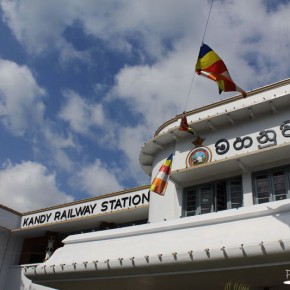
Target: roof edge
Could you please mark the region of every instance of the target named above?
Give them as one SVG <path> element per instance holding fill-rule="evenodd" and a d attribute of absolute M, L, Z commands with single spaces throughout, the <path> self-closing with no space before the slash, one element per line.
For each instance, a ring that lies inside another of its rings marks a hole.
<path fill-rule="evenodd" d="M 13 209 L 7 207 L 2 204 L 0 204 L 0 209 L 2 209 L 10 212 L 17 215 L 22 216 L 22 213 L 19 212 Z"/>
<path fill-rule="evenodd" d="M 197 113 L 226 104 L 239 100 L 243 98 L 242 94 L 241 94 L 222 100 L 218 101 L 214 103 L 197 108 L 177 115 L 173 118 L 162 124 L 156 131 L 154 135 L 155 138 L 164 128 L 173 123 L 179 119 L 183 116 L 188 116 Z M 266 85 L 256 89 L 247 92 L 247 98 L 258 93 L 260 93 L 268 90 L 272 88 L 277 88 L 290 83 L 290 78 L 284 80 L 276 82 L 272 84 Z"/>

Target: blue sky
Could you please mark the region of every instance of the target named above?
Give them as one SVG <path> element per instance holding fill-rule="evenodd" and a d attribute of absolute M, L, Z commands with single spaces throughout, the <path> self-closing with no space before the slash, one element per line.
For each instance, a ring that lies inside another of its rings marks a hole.
<path fill-rule="evenodd" d="M 0 0 L 0 203 L 22 212 L 108 193 L 150 183 L 150 178 L 143 173 L 138 162 L 140 148 L 154 133 L 161 124 L 184 110 L 190 110 L 235 95 L 235 93 L 226 93 L 219 95 L 215 83 L 195 76 L 187 107 L 185 104 L 209 9 L 210 2 L 202 0 L 142 0 L 138 1 L 128 0 L 81 0 Z M 234 0 L 214 0 L 213 6 L 205 40 L 223 59 L 227 65 L 232 77 L 240 87 L 249 90 L 290 77 L 289 55 L 290 41 L 290 1 Z"/>

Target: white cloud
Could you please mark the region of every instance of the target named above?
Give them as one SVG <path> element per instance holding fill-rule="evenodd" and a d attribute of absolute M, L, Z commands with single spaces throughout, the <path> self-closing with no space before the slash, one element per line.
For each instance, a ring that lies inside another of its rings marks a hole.
<path fill-rule="evenodd" d="M 62 24 L 66 23 L 69 24 L 69 16 L 70 10 L 68 5 L 65 9 L 59 9 L 59 1 L 52 0 L 50 1 L 37 1 L 33 0 L 19 1 L 5 1 L 1 1 L 1 5 L 4 12 L 4 19 L 10 27 L 18 41 L 24 44 L 30 52 L 39 53 L 53 45 L 60 45 L 61 35 L 65 26 Z"/>
<path fill-rule="evenodd" d="M 64 94 L 66 98 L 66 103 L 59 114 L 59 117 L 69 123 L 70 126 L 73 131 L 80 134 L 89 134 L 91 127 L 96 126 L 101 126 L 104 121 L 104 115 L 102 105 L 95 103 L 91 103 L 87 100 L 76 93 L 72 91 L 65 91 Z"/>
<path fill-rule="evenodd" d="M 208 29 L 206 40 L 211 42 L 224 57 L 233 78 L 242 85 L 250 89 L 276 81 L 289 75 L 290 70 L 287 64 L 288 58 L 287 54 L 290 47 L 290 39 L 285 35 L 289 35 L 290 29 L 287 16 L 290 12 L 290 3 L 278 5 L 278 9 L 274 11 L 270 9 L 266 5 L 267 1 L 255 0 L 257 1 L 227 1 L 227 5 L 218 5 L 214 3 L 213 10 Z M 226 28 L 228 33 L 217 33 Z"/>
<path fill-rule="evenodd" d="M 187 95 L 191 79 L 193 75 L 193 61 L 189 63 L 188 59 L 192 52 L 192 49 L 187 49 L 182 48 L 173 52 L 163 59 L 151 66 L 145 65 L 126 67 L 120 71 L 116 77 L 116 84 L 113 92 L 116 97 L 127 101 L 131 107 L 132 111 L 136 111 L 144 116 L 146 123 L 152 128 L 158 126 L 163 122 L 180 112 L 184 108 L 186 96 Z M 197 97 L 196 102 L 201 102 Z"/>
<path fill-rule="evenodd" d="M 134 50 L 138 50 L 142 64 L 123 67 L 115 77 L 115 83 L 107 102 L 114 102 L 117 98 L 129 104 L 131 112 L 140 114 L 142 122 L 126 126 L 110 120 L 110 131 L 103 134 L 98 142 L 106 145 L 110 139 L 126 154 L 132 175 L 138 171 L 138 155 L 141 145 L 151 136 L 160 124 L 185 110 L 190 110 L 226 97 L 235 93 L 218 94 L 217 86 L 211 81 L 195 76 L 188 103 L 186 103 L 191 80 L 208 13 L 210 1 L 201 1 L 182 0 L 177 2 L 173 0 L 124 1 L 64 0 L 53 0 L 49 1 L 27 0 L 15 1 L 3 0 L 1 4 L 6 22 L 16 37 L 27 49 L 31 53 L 39 53 L 56 48 L 60 53 L 60 59 L 81 58 L 82 54 L 73 47 L 65 38 L 66 29 L 77 23 L 86 35 L 105 42 L 110 49 L 119 50 L 130 53 Z M 214 1 L 205 40 L 224 60 L 234 80 L 243 88 L 252 89 L 289 76 L 288 53 L 290 46 L 290 27 L 287 20 L 290 12 L 290 4 L 278 6 L 275 11 L 267 8 L 263 0 L 233 1 Z M 103 107 L 97 103 L 91 103 L 72 91 L 66 91 L 66 103 L 58 115 L 69 124 L 72 131 L 84 135 L 89 134 L 94 126 L 101 126 L 104 121 Z M 83 186 L 93 192 L 92 182 L 86 181 Z M 73 146 L 73 139 L 68 137 L 62 140 Z M 146 55 L 150 56 L 150 64 L 146 63 Z M 103 164 L 97 164 L 100 168 L 105 168 Z M 67 9 L 59 9 L 60 5 Z"/>
<path fill-rule="evenodd" d="M 71 43 L 65 45 L 64 30 L 77 22 L 87 35 L 101 39 L 115 49 L 124 49 L 129 51 L 133 48 L 140 46 L 140 50 L 155 57 L 155 61 L 151 66 L 145 65 L 126 67 L 116 76 L 117 83 L 115 91 L 120 94 L 120 98 L 133 99 L 132 108 L 143 111 L 138 105 L 144 106 L 144 112 L 151 105 L 150 112 L 156 118 L 152 128 L 168 117 L 180 112 L 184 107 L 191 77 L 194 72 L 194 66 L 209 8 L 209 3 L 205 1 L 195 1 L 185 0 L 179 1 L 177 6 L 175 0 L 143 1 L 95 1 L 87 0 L 80 2 L 76 0 L 40 1 L 25 0 L 19 1 L 13 1 L 3 0 L 2 5 L 5 16 L 6 22 L 14 33 L 19 41 L 25 45 L 29 50 L 38 52 L 55 47 L 61 50 L 64 55 L 73 48 Z M 288 49 L 290 42 L 286 36 L 290 33 L 290 26 L 280 19 L 286 19 L 290 9 L 290 5 L 281 7 L 273 13 L 267 10 L 262 0 L 250 1 L 243 1 L 225 1 L 221 6 L 219 1 L 214 2 L 205 40 L 223 56 L 234 79 L 241 87 L 254 88 L 258 83 L 268 82 L 288 73 L 289 69 L 287 65 Z M 197 79 L 198 86 L 193 87 L 194 92 L 190 97 L 190 109 L 207 103 L 217 99 L 215 86 L 203 80 Z M 70 124 L 74 130 L 80 133 L 89 127 L 83 117 L 87 110 L 87 104 L 81 104 L 81 114 L 76 117 L 72 116 L 73 105 L 71 100 L 70 107 L 62 112 L 63 116 Z M 279 59 L 279 61 L 270 63 L 269 59 Z M 152 108 L 153 101 L 159 105 Z M 268 25 L 262 24 L 266 18 Z M 67 9 L 58 9 L 59 5 Z M 85 129 L 79 127 L 83 124 Z"/>
<path fill-rule="evenodd" d="M 121 128 L 119 133 L 118 148 L 124 152 L 127 158 L 126 163 L 127 170 L 120 172 L 120 176 L 125 179 L 128 179 L 128 175 L 136 180 L 138 180 L 139 184 L 147 184 L 150 182 L 148 177 L 145 174 L 140 166 L 139 161 L 138 163 L 139 158 L 139 154 L 141 149 L 141 144 L 144 145 L 144 140 L 148 140 L 149 136 L 152 132 L 146 128 L 143 124 L 132 128 L 133 127 Z"/>
<path fill-rule="evenodd" d="M 66 137 L 59 134 L 52 128 L 46 124 L 41 133 L 44 138 L 45 142 L 45 151 L 48 151 L 53 158 L 54 159 L 52 159 L 54 163 L 58 168 L 63 170 L 68 171 L 72 170 L 73 166 L 73 162 L 70 159 L 66 152 L 66 149 L 71 148 L 75 149 L 77 151 L 78 147 L 75 143 L 72 136 L 70 135 Z M 43 155 L 43 152 L 39 152 L 40 155 Z M 43 147 L 42 150 L 44 150 Z"/>
<path fill-rule="evenodd" d="M 45 92 L 36 82 L 29 68 L 25 65 L 21 66 L 11 61 L 0 59 L 0 117 L 5 126 L 15 135 L 22 135 L 28 128 L 31 129 L 37 124 L 41 123 L 43 119 L 44 106 L 42 100 L 42 98 Z"/>
<path fill-rule="evenodd" d="M 70 55 L 80 57 L 76 52 L 72 53 L 72 48 L 65 38 L 64 33 L 65 29 L 75 23 L 82 24 L 85 33 L 103 40 L 108 44 L 115 49 L 119 49 L 130 52 L 133 46 L 129 39 L 136 39 L 142 43 L 142 48 L 151 55 L 156 56 L 162 55 L 166 50 L 165 42 L 171 38 L 177 38 L 191 27 L 193 31 L 198 29 L 192 24 L 201 18 L 200 12 L 202 9 L 202 1 L 195 1 L 194 6 L 191 0 L 179 1 L 177 6 L 175 0 L 143 1 L 98 1 L 86 0 L 82 1 L 74 0 L 55 0 L 47 1 L 27 0 L 15 1 L 3 0 L 1 4 L 4 14 L 4 18 L 17 39 L 25 46 L 30 53 L 40 53 L 53 47 L 62 50 L 70 51 Z M 193 17 L 191 8 L 195 8 L 198 12 Z M 59 9 L 59 7 L 65 7 L 65 9 Z"/>
<path fill-rule="evenodd" d="M 63 0 L 40 1 L 36 0 L 20 0 L 16 1 L 2 0 L 1 5 L 5 21 L 19 41 L 32 53 L 40 53 L 54 48 L 60 51 L 60 59 L 83 58 L 87 59 L 87 52 L 79 52 L 65 37 L 65 30 L 77 23 L 88 36 L 103 40 L 113 49 L 119 49 L 129 52 L 138 47 L 141 55 L 144 51 L 158 61 L 166 56 L 170 50 L 187 39 L 185 50 L 192 48 L 191 58 L 187 58 L 187 62 L 195 60 L 197 51 L 193 47 L 198 47 L 201 42 L 208 13 L 209 1 L 180 0 L 177 5 L 175 0 L 155 0 L 139 1 L 125 0 L 121 1 Z M 277 9 L 274 11 L 266 7 L 266 2 L 261 0 L 235 1 L 214 1 L 211 15 L 205 39 L 210 44 L 227 56 L 231 67 L 237 67 L 242 68 L 242 73 L 237 74 L 243 85 L 254 85 L 256 81 L 250 78 L 251 69 L 247 64 L 247 57 L 253 57 L 263 74 L 259 79 L 268 80 L 273 77 L 289 71 L 287 67 L 287 52 L 290 45 L 289 34 L 290 28 L 286 20 L 290 11 L 290 5 L 277 5 Z M 279 62 L 269 63 L 269 59 L 275 59 Z M 273 66 L 274 70 L 269 71 L 269 66 Z M 246 69 L 248 75 L 243 74 Z"/>
<path fill-rule="evenodd" d="M 43 98 L 46 93 L 44 89 L 39 86 L 30 69 L 24 65 L 18 65 L 17 63 L 7 60 L 0 59 L 0 120 L 11 133 L 17 136 L 22 136 L 29 132 L 32 137 L 33 146 L 39 146 L 39 143 L 35 142 L 37 139 L 41 144 L 45 144 L 60 167 L 68 171 L 72 166 L 71 162 L 64 150 L 75 146 L 72 136 L 65 137 L 58 133 L 52 122 L 44 118 L 45 110 L 45 106 L 43 102 Z"/>
<path fill-rule="evenodd" d="M 206 18 L 205 8 L 209 6 L 207 2 L 200 11 L 192 10 L 192 19 L 201 12 L 202 22 L 196 20 L 193 25 L 199 27 L 200 31 L 191 36 L 192 29 L 186 29 L 182 36 L 173 42 L 173 47 L 169 53 L 162 55 L 152 64 L 125 66 L 115 77 L 116 82 L 111 94 L 112 102 L 115 98 L 125 100 L 130 106 L 131 110 L 140 113 L 142 121 L 133 127 L 120 130 L 119 146 L 127 156 L 132 169 L 136 169 L 139 165 L 136 158 L 139 153 L 140 146 L 148 139 L 148 135 L 153 135 L 155 130 L 164 122 L 185 110 L 188 111 L 233 95 L 238 93 L 231 92 L 218 95 L 218 90 L 215 83 L 207 79 L 195 75 L 188 101 L 187 100 L 191 79 L 194 74 L 194 68 L 198 53 L 202 34 Z M 248 1 L 227 1 L 222 5 L 215 0 L 205 40 L 224 60 L 234 80 L 242 88 L 251 89 L 288 77 L 290 70 L 288 64 L 288 51 L 290 47 L 290 39 L 284 36 L 290 34 L 290 26 L 283 20 L 287 19 L 286 13 L 290 13 L 290 5 L 281 7 L 274 13 L 268 12 L 262 1 L 251 1 L 250 6 Z M 153 20 L 149 16 L 148 22 Z M 264 24 L 267 18 L 267 25 Z"/>
<path fill-rule="evenodd" d="M 177 6 L 175 0 L 162 0 L 156 1 L 152 0 L 144 1 L 134 1 L 126 0 L 124 1 L 100 1 L 95 5 L 91 5 L 91 1 L 84 2 L 87 4 L 79 8 L 82 12 L 83 17 L 81 21 L 86 32 L 106 41 L 115 49 L 121 49 L 130 52 L 134 45 L 130 40 L 134 39 L 140 43 L 143 50 L 150 55 L 158 58 L 167 52 L 167 41 L 171 42 L 171 40 L 180 38 L 189 31 L 198 31 L 197 27 L 192 24 L 201 19 L 200 11 L 202 10 L 202 1 L 195 1 L 193 6 L 192 1 L 188 0 L 179 1 Z M 200 12 L 195 14 L 193 17 L 191 8 Z"/>
<path fill-rule="evenodd" d="M 82 168 L 78 175 L 77 181 L 79 186 L 81 186 L 83 190 L 87 191 L 91 196 L 96 196 L 117 191 L 122 189 L 122 187 L 119 183 L 117 176 L 116 176 L 114 168 L 111 168 L 102 163 L 100 159 L 96 159 L 94 163 Z"/>
<path fill-rule="evenodd" d="M 2 170 L 0 170 L 0 203 L 4 204 L 7 206 L 20 212 L 24 212 L 32 210 L 73 201 L 73 197 L 62 192 L 57 187 L 55 173 L 49 173 L 47 168 L 39 163 L 31 162 L 23 162 L 19 164 L 13 165 L 7 162 Z"/>

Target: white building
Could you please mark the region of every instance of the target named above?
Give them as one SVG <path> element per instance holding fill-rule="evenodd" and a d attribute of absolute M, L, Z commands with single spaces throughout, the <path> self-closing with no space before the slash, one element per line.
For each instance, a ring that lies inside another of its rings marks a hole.
<path fill-rule="evenodd" d="M 238 96 L 185 113 L 189 124 L 195 132 L 195 136 L 178 130 L 182 115 L 177 116 L 164 124 L 157 130 L 154 137 L 145 144 L 140 153 L 140 163 L 146 173 L 154 178 L 160 167 L 170 154 L 174 153 L 172 170 L 165 196 L 150 193 L 150 200 L 147 186 L 24 214 L 17 213 L 4 207 L 0 207 L 0 259 L 0 289 L 8 290 L 29 289 L 130 289 L 149 290 L 172 289 L 233 289 L 235 283 L 249 287 L 244 289 L 287 289 L 290 285 L 283 285 L 290 263 L 290 79 L 251 91 L 246 99 Z"/>

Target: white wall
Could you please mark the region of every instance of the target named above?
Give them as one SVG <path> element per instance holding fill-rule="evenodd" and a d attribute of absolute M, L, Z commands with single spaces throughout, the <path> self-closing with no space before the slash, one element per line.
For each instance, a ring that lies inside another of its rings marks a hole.
<path fill-rule="evenodd" d="M 201 138 L 205 138 L 203 145 L 210 149 L 212 153 L 212 161 L 224 160 L 234 157 L 264 150 L 259 148 L 257 137 L 260 131 L 273 129 L 276 133 L 277 145 L 290 142 L 290 138 L 283 136 L 280 127 L 282 122 L 290 119 L 289 114 L 289 110 L 286 109 L 276 114 L 271 113 L 258 116 L 254 119 L 250 117 L 246 120 L 240 121 L 233 125 L 229 122 L 227 126 L 216 128 L 215 131 L 208 130 L 204 132 L 199 132 Z M 165 196 L 160 196 L 152 192 L 149 213 L 149 222 L 155 222 L 174 219 L 178 219 L 182 213 L 182 188 L 183 184 L 176 184 L 170 179 L 168 185 Z M 191 142 L 195 139 L 188 133 L 188 137 L 177 142 L 174 148 L 169 146 L 165 149 L 157 154 L 153 163 L 152 181 L 156 175 L 160 167 L 164 161 L 174 149 L 174 155 L 172 167 L 172 171 L 183 170 L 187 167 L 186 161 L 189 153 L 195 146 Z M 265 166 L 256 164 L 251 168 L 246 168 L 246 171 L 241 168 L 234 172 L 227 170 L 227 176 L 221 171 L 215 172 L 214 176 L 214 180 L 223 179 L 231 176 L 242 175 L 243 183 L 244 206 L 248 206 L 253 204 L 252 184 L 251 176 L 254 169 L 256 171 Z M 254 142 L 251 147 L 240 150 L 235 150 L 233 144 L 237 137 L 244 137 L 249 135 Z M 215 146 L 216 142 L 223 138 L 227 139 L 230 145 L 230 150 L 226 153 L 221 155 L 217 154 Z M 204 175 L 198 181 L 185 185 L 188 186 L 204 183 L 213 180 L 213 176 Z M 279 163 L 272 163 L 267 166 L 273 167 L 282 165 Z M 265 164 L 267 160 L 261 160 L 261 164 Z"/>
<path fill-rule="evenodd" d="M 35 270 L 29 268 L 27 273 L 36 279 L 46 280 L 56 274 L 63 275 L 74 275 L 74 272 L 87 271 L 99 277 L 110 275 L 111 271 L 127 268 L 132 270 L 144 267 L 160 266 L 161 262 L 157 257 L 162 253 L 162 266 L 191 264 L 195 262 L 195 270 L 200 267 L 206 272 L 205 263 L 209 265 L 214 261 L 220 261 L 220 267 L 227 267 L 232 260 L 240 259 L 241 263 L 245 263 L 249 257 L 268 257 L 279 254 L 279 259 L 283 259 L 284 254 L 289 256 L 290 250 L 290 200 L 281 201 L 208 214 L 176 220 L 138 226 L 131 228 L 114 229 L 109 231 L 89 233 L 80 235 L 70 236 L 64 241 L 65 245 L 57 250 L 50 259 Z M 226 260 L 221 247 L 224 247 L 228 256 Z M 246 259 L 241 248 L 242 243 L 246 254 Z M 193 261 L 190 257 L 189 251 L 193 251 Z M 178 256 L 177 260 L 172 256 L 176 252 Z M 205 249 L 209 250 L 211 254 L 208 256 Z M 97 259 L 97 272 L 94 263 Z M 130 259 L 134 257 L 134 266 Z M 121 264 L 119 258 L 123 258 L 123 262 Z M 258 263 L 257 259 L 250 263 Z M 109 260 L 110 267 L 105 263 Z M 150 259 L 145 261 L 147 255 Z M 54 266 L 54 271 L 50 268 Z"/>
<path fill-rule="evenodd" d="M 17 228 L 19 229 L 21 216 L 6 209 L 1 207 L 1 204 L 0 207 L 0 228 L 10 230 Z"/>
<path fill-rule="evenodd" d="M 258 147 L 257 137 L 260 131 L 268 130 L 272 129 L 276 132 L 277 144 L 282 144 L 285 142 L 290 142 L 290 138 L 283 136 L 280 130 L 280 126 L 282 122 L 290 119 L 289 114 L 289 110 L 281 112 L 278 114 L 268 114 L 262 117 L 252 120 L 249 116 L 249 119 L 237 122 L 234 126 L 230 124 L 221 128 L 216 128 L 216 131 L 199 132 L 201 138 L 205 138 L 203 145 L 209 148 L 212 153 L 212 161 L 221 160 L 227 158 L 261 150 Z M 182 169 L 186 167 L 185 165 L 186 158 L 190 150 L 194 148 L 192 142 L 194 138 L 190 137 L 177 142 L 174 161 L 172 170 Z M 253 139 L 253 144 L 251 147 L 240 150 L 236 150 L 233 148 L 233 144 L 237 137 L 244 137 L 249 136 Z M 219 140 L 225 138 L 230 144 L 230 148 L 227 153 L 220 155 L 216 153 L 215 143 Z"/>
<path fill-rule="evenodd" d="M 10 232 L 8 231 L 0 230 L 0 289 L 3 289 L 4 281 L 6 274 L 7 268 L 7 264 L 5 259 L 6 253 L 7 255 L 7 250 L 10 234 Z"/>
<path fill-rule="evenodd" d="M 0 288 L 6 290 L 48 290 L 48 289 L 52 290 L 56 290 L 55 288 L 51 288 L 39 285 L 32 283 L 32 281 L 25 277 L 24 272 L 24 271 L 21 266 L 13 266 L 8 268 L 8 270 L 6 282 L 4 288 Z"/>
<path fill-rule="evenodd" d="M 20 223 L 20 216 L 12 211 L 9 210 L 4 207 L 0 206 L 0 289 L 6 290 L 11 289 L 4 287 L 7 279 L 8 267 L 14 264 L 19 258 L 21 247 L 22 239 L 12 237 L 11 230 L 19 227 Z"/>

